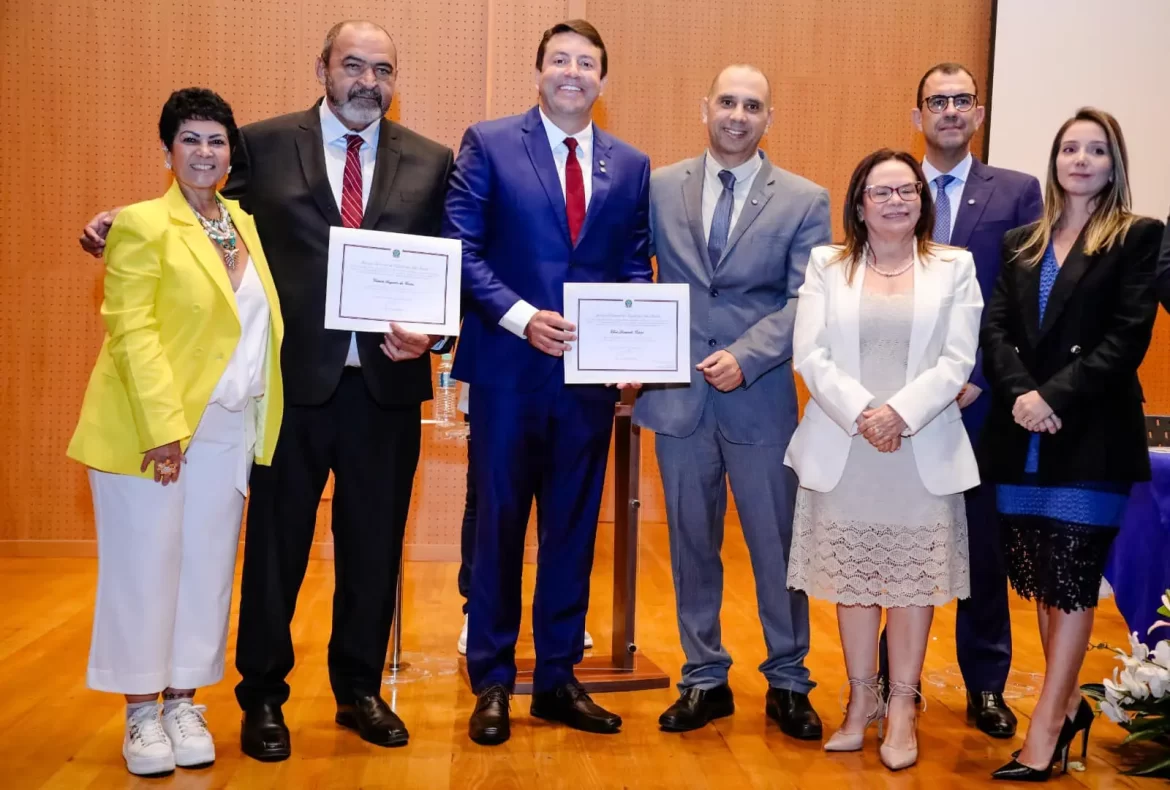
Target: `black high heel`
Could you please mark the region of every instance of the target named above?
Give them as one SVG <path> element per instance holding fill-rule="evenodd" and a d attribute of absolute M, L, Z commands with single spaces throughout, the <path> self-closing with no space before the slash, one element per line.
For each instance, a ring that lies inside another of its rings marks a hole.
<path fill-rule="evenodd" d="M 1066 718 L 1065 723 L 1062 727 L 1062 736 L 1066 727 L 1071 728 L 1069 735 L 1070 745 L 1078 732 L 1083 732 L 1082 739 L 1082 750 L 1081 761 L 1087 760 L 1087 747 L 1091 726 L 1095 719 L 1095 714 L 1090 704 L 1083 697 L 1072 719 Z M 1012 752 L 1012 758 L 1017 758 L 1022 750 L 1018 749 Z"/>
<path fill-rule="evenodd" d="M 1054 765 L 1059 761 L 1062 773 L 1067 772 L 1069 757 L 1069 749 L 1072 741 L 1079 729 L 1073 721 L 1065 717 L 1052 757 L 1044 769 L 1038 769 L 1022 764 L 1016 758 L 992 773 L 993 780 L 1000 780 L 1024 782 L 1045 782 L 1049 780 L 1054 769 Z M 1078 717 L 1081 712 L 1078 708 Z"/>
<path fill-rule="evenodd" d="M 1091 726 L 1095 720 L 1095 715 L 1091 705 L 1086 700 L 1082 698 L 1075 715 L 1071 722 L 1070 745 L 1077 733 L 1082 733 L 1082 753 L 1081 757 L 1082 763 L 1087 757 L 1087 748 Z"/>

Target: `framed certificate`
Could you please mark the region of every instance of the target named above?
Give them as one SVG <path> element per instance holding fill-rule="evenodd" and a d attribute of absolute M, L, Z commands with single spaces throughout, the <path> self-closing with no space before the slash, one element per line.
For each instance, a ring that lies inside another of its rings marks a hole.
<path fill-rule="evenodd" d="M 461 242 L 455 240 L 350 228 L 331 227 L 330 232 L 325 313 L 325 328 L 384 333 L 392 321 L 409 331 L 433 335 L 458 336 L 460 322 Z"/>
<path fill-rule="evenodd" d="M 564 287 L 565 319 L 576 326 L 577 339 L 565 355 L 565 381 L 569 384 L 605 384 L 625 382 L 654 383 L 689 383 L 691 379 L 690 351 L 689 288 L 686 284 L 618 284 L 566 283 Z"/>

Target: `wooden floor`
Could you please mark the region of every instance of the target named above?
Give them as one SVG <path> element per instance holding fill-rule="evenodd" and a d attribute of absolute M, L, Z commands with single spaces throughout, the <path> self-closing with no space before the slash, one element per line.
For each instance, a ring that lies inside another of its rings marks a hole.
<path fill-rule="evenodd" d="M 304 586 L 294 626 L 298 660 L 285 713 L 292 732 L 293 759 L 269 766 L 242 757 L 238 747 L 238 711 L 233 698 L 234 668 L 220 685 L 199 694 L 217 738 L 219 758 L 213 768 L 157 780 L 139 780 L 126 773 L 120 753 L 123 719 L 121 699 L 84 688 L 95 576 L 94 560 L 0 559 L 0 788 L 166 787 L 171 788 L 617 788 L 960 788 L 989 786 L 988 776 L 1021 741 L 994 741 L 967 727 L 953 650 L 954 607 L 937 612 L 923 681 L 930 707 L 920 720 L 920 764 L 896 775 L 881 767 L 872 729 L 862 753 L 829 756 L 818 745 L 788 740 L 763 716 L 764 681 L 755 668 L 764 657 L 749 561 L 737 529 L 728 524 L 722 638 L 737 662 L 730 673 L 739 712 L 702 730 L 682 735 L 659 732 L 656 718 L 674 698 L 674 689 L 597 696 L 600 703 L 624 716 L 624 731 L 618 736 L 588 735 L 528 718 L 526 697 L 513 700 L 513 738 L 500 748 L 477 747 L 466 738 L 466 720 L 475 699 L 456 668 L 455 644 L 461 620 L 454 564 L 414 563 L 407 565 L 405 651 L 431 676 L 383 690 L 412 732 L 409 746 L 392 751 L 373 747 L 335 726 L 325 663 L 332 592 L 332 564 L 314 560 Z M 677 681 L 682 658 L 676 629 L 665 527 L 644 524 L 639 591 L 639 646 Z M 841 722 L 836 695 L 845 677 L 832 606 L 813 603 L 810 669 L 819 686 L 811 695 L 829 731 Z M 1121 730 L 1102 718 L 1094 728 L 1087 769 L 1060 779 L 1061 785 L 1101 788 L 1140 787 L 1154 782 L 1119 776 Z M 1015 668 L 1012 681 L 1026 694 L 1013 702 L 1025 731 L 1044 665 L 1028 604 L 1014 600 Z M 610 602 L 610 536 L 604 531 L 599 541 L 589 626 L 599 645 L 607 643 Z M 1125 645 L 1125 627 L 1111 601 L 1103 604 L 1093 641 Z M 1113 670 L 1112 656 L 1101 650 L 1090 652 L 1081 680 L 1098 681 Z M 525 578 L 526 597 L 531 595 L 533 577 Z M 235 613 L 228 656 L 234 653 Z"/>

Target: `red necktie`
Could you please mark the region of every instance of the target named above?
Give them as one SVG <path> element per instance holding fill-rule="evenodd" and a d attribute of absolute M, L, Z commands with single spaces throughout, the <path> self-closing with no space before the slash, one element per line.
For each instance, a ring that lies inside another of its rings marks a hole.
<path fill-rule="evenodd" d="M 581 166 L 576 154 L 578 143 L 574 137 L 567 137 L 564 142 L 569 151 L 565 171 L 566 197 L 566 210 L 572 245 L 576 244 L 586 214 L 584 184 Z"/>
<path fill-rule="evenodd" d="M 343 184 L 341 206 L 341 213 L 343 226 L 349 228 L 357 228 L 361 226 L 363 215 L 362 199 L 363 189 L 362 168 L 360 158 L 360 150 L 363 140 L 360 135 L 350 134 L 346 135 L 347 147 L 346 161 L 343 174 Z"/>

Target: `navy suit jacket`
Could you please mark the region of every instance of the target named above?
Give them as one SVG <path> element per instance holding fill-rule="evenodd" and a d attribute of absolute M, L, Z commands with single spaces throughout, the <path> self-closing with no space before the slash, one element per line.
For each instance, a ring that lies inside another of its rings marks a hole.
<path fill-rule="evenodd" d="M 967 248 L 974 256 L 977 277 L 985 305 L 989 304 L 1003 260 L 1003 238 L 1008 231 L 1037 221 L 1043 213 L 1043 200 L 1039 182 L 1035 177 L 1017 171 L 989 166 L 974 159 L 962 195 L 950 242 L 953 246 Z M 979 352 L 970 381 L 984 391 L 979 399 L 964 411 L 964 420 L 972 436 L 976 436 L 990 405 L 989 385 L 983 371 L 982 356 Z"/>
<path fill-rule="evenodd" d="M 443 235 L 462 241 L 464 319 L 452 377 L 472 386 L 527 392 L 541 387 L 553 373 L 563 376 L 563 361 L 534 349 L 527 341 L 499 326 L 500 319 L 521 299 L 538 309 L 563 312 L 563 285 L 567 282 L 650 282 L 648 215 L 650 168 L 648 156 L 594 126 L 592 190 L 586 217 L 576 245 L 570 243 L 565 201 L 552 151 L 536 106 L 525 114 L 477 123 L 466 131 L 455 163 L 446 200 Z M 616 389 L 592 388 L 616 398 Z"/>

